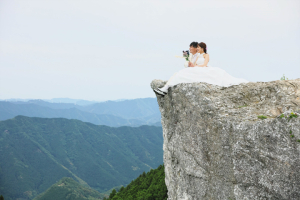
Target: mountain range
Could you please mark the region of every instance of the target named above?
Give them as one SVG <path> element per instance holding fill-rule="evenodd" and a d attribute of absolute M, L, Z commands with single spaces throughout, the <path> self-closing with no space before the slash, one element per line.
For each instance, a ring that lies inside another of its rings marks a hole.
<path fill-rule="evenodd" d="M 146 173 L 144 172 L 138 177 L 125 187 L 124 186 L 116 188 L 114 188 L 110 191 L 106 193 L 100 193 L 96 191 L 91 188 L 84 186 L 70 178 L 65 177 L 53 185 L 44 192 L 40 194 L 32 200 L 97 200 L 133 200 L 137 199 L 144 200 L 167 200 L 168 197 L 167 192 L 167 188 L 165 182 L 165 178 L 164 165 L 160 165 L 157 169 L 152 169 Z"/>
<path fill-rule="evenodd" d="M 6 200 L 21 199 L 31 199 L 44 191 L 64 177 L 68 177 L 72 178 L 84 186 L 92 188 L 100 192 L 104 192 L 116 186 L 125 185 L 145 171 L 158 167 L 163 161 L 163 153 L 162 146 L 163 140 L 161 127 L 143 125 L 139 127 L 130 127 L 126 126 L 118 127 L 110 127 L 102 125 L 98 125 L 73 119 L 57 118 L 43 118 L 35 117 L 17 116 L 11 119 L 0 121 L 0 193 L 4 196 Z"/>
<path fill-rule="evenodd" d="M 80 99 L 62 98 L 54 98 L 50 99 L 44 99 L 42 100 L 47 102 L 54 103 L 68 103 L 80 105 L 82 106 L 87 105 L 93 104 L 99 102 L 104 102 L 102 101 L 92 101 Z M 31 100 L 37 100 L 35 99 L 25 99 L 15 98 L 12 98 L 8 99 L 0 99 L 0 101 L 17 102 L 27 102 Z M 113 100 L 116 101 L 121 101 L 126 99 L 121 99 L 119 100 Z"/>
<path fill-rule="evenodd" d="M 0 101 L 0 120 L 4 120 L 12 118 L 18 115 L 22 115 L 32 117 L 57 118 L 77 119 L 85 122 L 89 122 L 98 125 L 105 125 L 113 127 L 126 126 L 131 126 L 135 127 L 143 125 L 148 125 L 161 126 L 161 116 L 156 102 L 156 98 L 143 98 L 145 99 L 140 99 L 117 101 L 109 101 L 91 104 L 83 106 L 72 103 L 52 103 L 42 100 L 16 101 Z"/>

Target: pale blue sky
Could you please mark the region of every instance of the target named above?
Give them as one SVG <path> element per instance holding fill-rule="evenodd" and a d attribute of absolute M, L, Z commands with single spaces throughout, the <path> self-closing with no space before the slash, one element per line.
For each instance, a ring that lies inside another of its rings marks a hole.
<path fill-rule="evenodd" d="M 222 68 L 235 77 L 244 78 L 250 81 L 267 81 L 278 80 L 284 74 L 290 79 L 300 78 L 300 0 L 236 0 L 202 1 L 184 0 L 180 1 L 172 0 L 129 0 L 123 1 L 59 0 L 24 0 L 20 1 L 8 0 L 0 0 L 0 99 L 17 98 L 33 98 L 44 99 L 68 97 L 77 99 L 98 100 L 128 99 L 150 97 L 155 96 L 150 87 L 150 82 L 154 79 L 161 79 L 166 80 L 175 72 L 183 68 L 184 60 L 174 57 L 181 54 L 182 50 L 187 50 L 191 41 L 206 42 L 211 61 L 209 65 Z"/>

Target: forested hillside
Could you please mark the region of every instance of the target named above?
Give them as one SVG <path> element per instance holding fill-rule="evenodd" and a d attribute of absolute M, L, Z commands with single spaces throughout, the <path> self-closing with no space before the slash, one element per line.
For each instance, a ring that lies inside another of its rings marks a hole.
<path fill-rule="evenodd" d="M 111 193 L 107 194 L 102 194 L 90 188 L 84 186 L 75 181 L 71 178 L 63 178 L 58 182 L 54 184 L 48 189 L 43 193 L 37 196 L 34 200 L 92 200 L 104 199 L 105 200 L 167 200 L 167 188 L 165 184 L 165 179 L 164 166 L 160 165 L 157 169 L 152 169 L 146 173 L 144 172 L 137 178 L 125 187 L 122 187 L 116 190 L 114 188 Z"/>
<path fill-rule="evenodd" d="M 19 116 L 12 119 L 0 121 L 0 192 L 7 200 L 20 198 L 29 199 L 44 191 L 63 177 L 71 177 L 83 185 L 89 186 L 101 192 L 106 191 L 115 186 L 128 184 L 133 179 L 139 176 L 142 172 L 147 171 L 158 166 L 163 163 L 163 153 L 162 146 L 163 140 L 161 127 L 150 126 L 132 127 L 122 127 L 114 128 L 106 126 L 101 126 L 83 122 L 78 120 L 72 120 L 60 118 L 43 118 Z"/>
<path fill-rule="evenodd" d="M 102 200 L 104 196 L 104 195 L 92 189 L 81 185 L 77 182 L 75 181 L 71 178 L 65 178 L 67 177 L 63 178 L 58 182 L 53 185 L 43 193 L 37 196 L 34 200 Z"/>
<path fill-rule="evenodd" d="M 157 169 L 153 170 L 152 168 L 149 172 L 141 174 L 137 179 L 133 180 L 130 184 L 125 187 L 122 187 L 117 193 L 115 189 L 111 193 L 108 199 L 109 200 L 167 200 L 168 196 L 167 195 L 167 188 L 165 184 L 165 179 L 164 166 L 160 165 Z"/>

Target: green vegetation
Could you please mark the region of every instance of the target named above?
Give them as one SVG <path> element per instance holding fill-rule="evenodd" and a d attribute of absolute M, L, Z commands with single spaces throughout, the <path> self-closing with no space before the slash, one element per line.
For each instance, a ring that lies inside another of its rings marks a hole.
<path fill-rule="evenodd" d="M 242 106 L 237 107 L 240 108 L 247 107 L 249 105 L 246 104 Z"/>
<path fill-rule="evenodd" d="M 289 120 L 293 118 L 297 118 L 299 116 L 297 114 L 292 112 L 289 116 L 287 116 L 285 117 L 289 119 L 287 120 Z M 295 135 L 291 133 L 293 133 L 291 129 L 289 132 L 291 138 L 294 138 L 295 136 Z M 280 118 L 283 118 L 284 116 L 284 114 L 282 114 L 281 113 Z M 300 139 L 295 140 L 298 142 L 300 142 Z"/>
<path fill-rule="evenodd" d="M 289 118 L 289 120 L 293 118 L 297 118 L 298 116 L 298 114 L 293 112 L 290 113 L 290 114 L 286 116 L 282 113 L 279 117 L 282 118 L 286 117 L 284 118 Z"/>
<path fill-rule="evenodd" d="M 4 198 L 1 194 L 0 199 L 0 200 L 4 200 Z"/>
<path fill-rule="evenodd" d="M 267 116 L 261 115 L 257 116 L 259 119 L 267 119 Z"/>
<path fill-rule="evenodd" d="M 285 118 L 284 117 L 288 119 L 289 121 L 293 118 L 297 118 L 298 116 L 298 114 L 293 112 L 289 113 L 291 114 L 286 114 L 286 116 L 283 112 L 279 117 L 281 118 Z"/>
<path fill-rule="evenodd" d="M 109 190 L 105 192 L 103 192 L 101 193 L 105 195 L 105 196 L 109 197 L 109 196 L 112 192 L 114 190 L 119 191 L 123 186 L 122 184 L 121 186 L 117 186 L 112 188 Z"/>
<path fill-rule="evenodd" d="M 53 185 L 43 193 L 37 196 L 34 200 L 99 200 L 104 198 L 104 195 L 90 188 L 82 186 L 71 178 L 64 177 L 60 181 Z"/>
<path fill-rule="evenodd" d="M 117 193 L 114 189 L 107 200 L 162 200 L 166 200 L 167 198 L 167 188 L 165 184 L 165 179 L 164 166 L 160 165 L 157 169 L 153 170 L 151 169 L 148 173 L 144 173 L 140 175 L 137 179 L 133 180 L 130 184 L 125 187 L 122 187 Z"/>
<path fill-rule="evenodd" d="M 280 80 L 289 80 L 287 79 L 289 78 L 285 77 L 284 73 Z"/>
<path fill-rule="evenodd" d="M 291 113 L 289 116 L 290 119 L 295 118 L 299 117 L 298 116 L 296 113 L 292 112 Z"/>
<path fill-rule="evenodd" d="M 142 173 L 158 166 L 163 163 L 163 147 L 162 128 L 153 126 L 127 127 L 126 126 L 115 128 L 87 123 L 77 120 L 72 120 L 61 118 L 43 118 L 19 116 L 5 121 L 0 121 L 0 160 L 5 161 L 0 163 L 0 191 L 6 200 L 23 199 L 31 199 L 47 189 L 52 185 L 64 177 L 70 177 L 77 181 L 83 185 L 88 186 L 102 193 L 118 185 L 126 185 Z"/>

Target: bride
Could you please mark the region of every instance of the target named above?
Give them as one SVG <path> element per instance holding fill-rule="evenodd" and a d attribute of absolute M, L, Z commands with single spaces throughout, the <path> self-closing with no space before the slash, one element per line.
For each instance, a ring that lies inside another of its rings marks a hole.
<path fill-rule="evenodd" d="M 185 68 L 179 71 L 172 76 L 165 85 L 164 87 L 155 89 L 154 90 L 155 93 L 163 96 L 168 93 L 168 88 L 180 83 L 204 82 L 215 85 L 227 87 L 233 85 L 237 85 L 241 83 L 247 83 L 248 81 L 244 79 L 240 78 L 236 78 L 228 74 L 227 72 L 220 68 L 207 65 L 209 61 L 209 54 L 207 54 L 207 49 L 206 44 L 202 42 L 201 43 L 193 42 L 190 45 L 190 50 L 189 61 L 186 61 Z"/>

